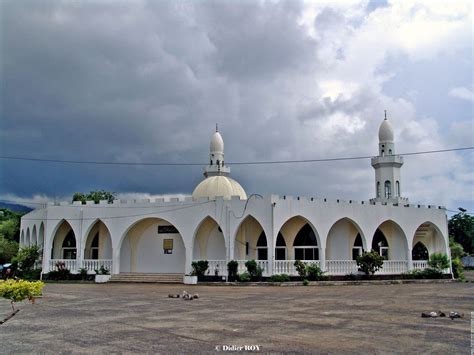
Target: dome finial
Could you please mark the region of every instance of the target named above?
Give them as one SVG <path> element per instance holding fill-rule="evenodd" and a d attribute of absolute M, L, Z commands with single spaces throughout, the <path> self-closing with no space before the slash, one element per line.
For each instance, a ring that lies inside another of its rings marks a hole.
<path fill-rule="evenodd" d="M 216 123 L 216 132 L 218 132 L 218 123 Z"/>
<path fill-rule="evenodd" d="M 384 110 L 385 118 L 386 121 L 387 119 L 387 110 Z"/>

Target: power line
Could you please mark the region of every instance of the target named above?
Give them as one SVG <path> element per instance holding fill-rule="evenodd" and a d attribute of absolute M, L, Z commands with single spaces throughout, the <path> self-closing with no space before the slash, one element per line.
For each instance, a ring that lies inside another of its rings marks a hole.
<path fill-rule="evenodd" d="M 10 156 L 0 156 L 0 159 L 8 160 L 27 161 L 50 163 L 73 164 L 105 165 L 140 166 L 200 166 L 207 165 L 204 163 L 183 163 L 161 162 L 122 162 L 106 161 L 72 160 L 48 159 L 28 157 Z M 291 160 L 255 161 L 227 162 L 228 165 L 260 165 L 283 164 L 306 163 L 326 162 L 370 159 L 375 156 L 354 156 L 352 157 L 345 157 L 327 158 L 313 159 Z M 424 151 L 401 153 L 398 155 L 408 156 L 440 153 L 471 150 L 474 149 L 474 145 L 469 147 L 465 147 L 444 149 Z"/>

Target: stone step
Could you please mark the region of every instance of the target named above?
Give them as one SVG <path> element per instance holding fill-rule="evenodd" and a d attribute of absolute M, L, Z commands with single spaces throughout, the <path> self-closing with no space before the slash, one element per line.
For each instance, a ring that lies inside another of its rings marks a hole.
<path fill-rule="evenodd" d="M 122 273 L 118 274 L 113 274 L 109 282 L 121 282 L 134 283 L 132 282 L 141 283 L 168 283 L 179 284 L 183 283 L 183 274 L 168 274 L 146 273 Z"/>

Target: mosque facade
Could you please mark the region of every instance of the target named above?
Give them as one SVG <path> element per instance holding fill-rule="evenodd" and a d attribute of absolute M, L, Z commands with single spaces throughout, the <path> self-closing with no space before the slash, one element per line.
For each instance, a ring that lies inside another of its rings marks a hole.
<path fill-rule="evenodd" d="M 357 273 L 356 257 L 364 251 L 373 249 L 384 257 L 384 266 L 377 274 L 400 274 L 410 270 L 426 268 L 429 255 L 438 252 L 450 255 L 446 211 L 444 207 L 431 205 L 412 205 L 402 194 L 401 169 L 404 157 L 396 154 L 393 129 L 386 117 L 380 126 L 378 155 L 372 158 L 371 163 L 375 171 L 374 198 L 364 201 L 270 195 L 247 195 L 243 187 L 230 176 L 230 168 L 225 165 L 223 138 L 217 130 L 211 137 L 209 163 L 205 170 L 205 178 L 195 189 L 191 197 L 132 201 L 116 200 L 111 203 L 101 200 L 99 204 L 75 202 L 54 203 L 26 214 L 21 221 L 20 246 L 40 245 L 43 273 L 48 273 L 62 263 L 74 274 L 84 267 L 91 273 L 103 267 L 111 271 L 112 275 L 165 274 L 181 275 L 192 273 L 191 263 L 196 260 L 209 260 L 208 274 L 227 276 L 227 261 L 236 260 L 239 264 L 239 272 L 245 271 L 245 261 L 255 259 L 264 271 L 264 276 L 283 274 L 296 275 L 294 260 L 317 264 L 329 275 L 344 275 Z"/>

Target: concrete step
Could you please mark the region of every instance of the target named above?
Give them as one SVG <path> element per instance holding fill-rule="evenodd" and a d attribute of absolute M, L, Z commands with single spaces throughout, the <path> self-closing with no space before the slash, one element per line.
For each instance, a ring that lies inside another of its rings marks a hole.
<path fill-rule="evenodd" d="M 183 284 L 183 274 L 174 274 L 166 273 L 168 274 L 148 273 L 121 273 L 112 275 L 109 282 L 115 282 L 138 283 L 164 283 Z"/>

